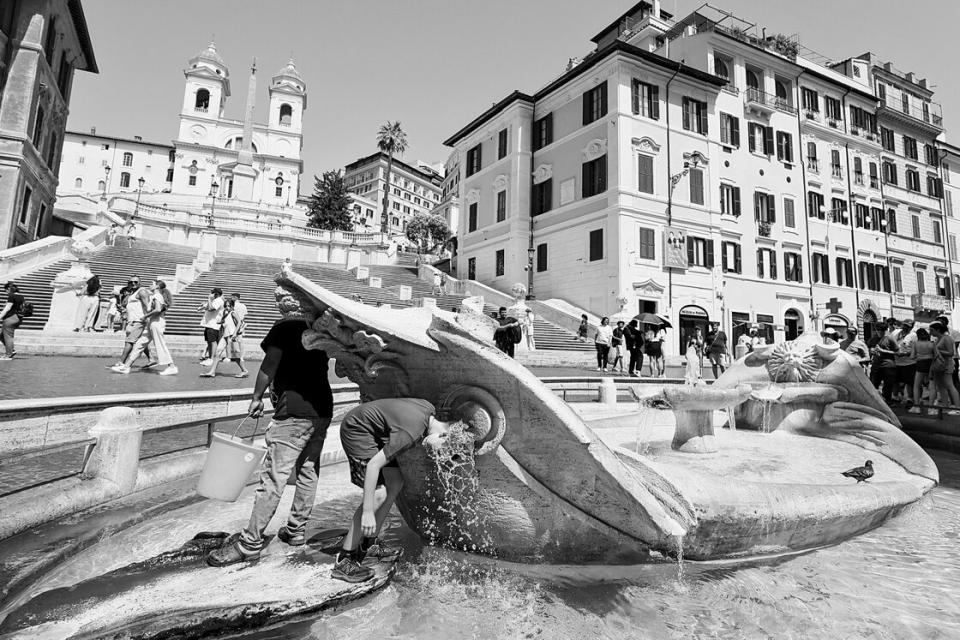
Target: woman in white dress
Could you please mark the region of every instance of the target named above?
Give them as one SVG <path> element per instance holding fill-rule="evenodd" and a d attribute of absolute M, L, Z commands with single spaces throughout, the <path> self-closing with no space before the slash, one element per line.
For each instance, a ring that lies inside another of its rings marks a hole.
<path fill-rule="evenodd" d="M 534 315 L 531 309 L 527 308 L 524 315 L 521 320 L 521 325 L 526 342 L 527 349 L 530 351 L 535 351 L 535 340 Z"/>

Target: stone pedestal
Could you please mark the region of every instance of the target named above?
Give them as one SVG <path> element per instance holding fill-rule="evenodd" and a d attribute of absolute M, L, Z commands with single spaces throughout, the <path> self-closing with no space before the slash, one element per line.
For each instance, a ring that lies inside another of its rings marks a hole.
<path fill-rule="evenodd" d="M 213 230 L 205 230 L 201 232 L 200 247 L 200 254 L 206 253 L 210 256 L 215 256 L 217 252 L 217 248 L 218 234 Z M 197 259 L 201 259 L 199 255 Z"/>
<path fill-rule="evenodd" d="M 88 479 L 95 478 L 108 480 L 116 484 L 123 493 L 129 493 L 135 488 L 139 466 L 139 457 L 142 432 L 137 422 L 135 409 L 127 407 L 111 407 L 102 411 L 97 424 L 88 432 L 98 440 L 91 457 L 84 469 L 82 476 Z"/>
<path fill-rule="evenodd" d="M 355 276 L 357 280 L 365 280 L 369 278 L 369 268 L 366 266 L 358 266 L 356 272 L 356 276 Z"/>
<path fill-rule="evenodd" d="M 611 378 L 602 378 L 600 384 L 599 395 L 600 403 L 613 405 L 617 403 L 617 389 L 613 379 Z"/>
<path fill-rule="evenodd" d="M 76 326 L 77 315 L 81 299 L 77 292 L 82 292 L 88 279 L 94 275 L 86 264 L 78 260 L 68 270 L 57 275 L 51 284 L 54 290 L 52 297 L 48 320 L 44 327 L 44 331 L 72 331 Z"/>

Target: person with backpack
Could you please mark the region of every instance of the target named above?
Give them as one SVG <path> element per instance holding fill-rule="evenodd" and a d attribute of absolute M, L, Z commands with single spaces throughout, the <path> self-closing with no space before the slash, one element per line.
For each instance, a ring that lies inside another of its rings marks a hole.
<path fill-rule="evenodd" d="M 31 317 L 33 313 L 33 307 L 32 303 L 27 302 L 23 295 L 19 293 L 19 288 L 14 282 L 7 282 L 4 286 L 7 298 L 0 315 L 0 324 L 2 324 L 2 334 L 0 334 L 5 350 L 4 356 L 0 356 L 0 360 L 12 360 L 16 354 L 14 339 L 14 335 L 17 328 L 21 323 L 23 318 Z"/>
<path fill-rule="evenodd" d="M 245 368 L 242 355 L 242 348 L 237 344 L 240 339 L 243 321 L 239 319 L 235 311 L 235 301 L 231 298 L 225 299 L 220 319 L 220 338 L 214 352 L 210 370 L 199 375 L 203 377 L 215 377 L 218 366 L 221 361 L 220 354 L 222 350 L 224 360 L 236 362 L 240 370 L 234 377 L 243 378 L 249 376 L 249 371 Z"/>

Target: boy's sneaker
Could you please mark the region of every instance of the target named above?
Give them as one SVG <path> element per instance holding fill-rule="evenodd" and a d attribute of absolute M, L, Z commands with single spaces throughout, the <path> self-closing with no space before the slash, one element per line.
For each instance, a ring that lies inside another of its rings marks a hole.
<path fill-rule="evenodd" d="M 207 555 L 206 560 L 208 565 L 216 567 L 221 567 L 244 562 L 257 562 L 260 558 L 260 551 L 253 552 L 243 549 L 240 540 L 240 534 L 236 533 L 226 539 L 222 546 L 214 550 Z"/>
<path fill-rule="evenodd" d="M 301 546 L 305 545 L 305 536 L 303 532 L 293 532 L 285 525 L 278 529 L 277 538 L 284 543 L 291 546 Z"/>
<path fill-rule="evenodd" d="M 332 578 L 339 579 L 351 583 L 359 583 L 371 579 L 374 574 L 374 570 L 368 567 L 363 566 L 358 562 L 349 556 L 345 556 L 336 562 L 331 574 Z"/>
<path fill-rule="evenodd" d="M 929 416 L 938 416 L 939 414 L 939 410 L 935 408 L 932 408 L 928 409 L 927 414 Z"/>
<path fill-rule="evenodd" d="M 129 366 L 123 364 L 114 365 L 111 369 L 113 372 L 123 374 L 128 374 L 132 372 Z"/>
<path fill-rule="evenodd" d="M 159 375 L 164 376 L 175 375 L 178 373 L 178 369 L 175 365 L 170 365 L 163 370 L 159 372 Z"/>
<path fill-rule="evenodd" d="M 909 409 L 908 408 L 908 413 L 913 414 L 921 414 L 922 412 L 921 408 L 918 406 L 914 406 Z"/>

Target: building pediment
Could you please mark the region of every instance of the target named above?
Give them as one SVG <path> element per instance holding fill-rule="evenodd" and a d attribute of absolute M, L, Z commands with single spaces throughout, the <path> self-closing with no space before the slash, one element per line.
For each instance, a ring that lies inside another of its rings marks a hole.
<path fill-rule="evenodd" d="M 631 287 L 636 295 L 658 296 L 662 294 L 665 289 L 665 286 L 660 284 L 651 278 L 640 282 L 634 282 Z"/>
<path fill-rule="evenodd" d="M 596 159 L 607 153 L 607 140 L 598 138 L 590 141 L 582 150 L 583 159 L 588 162 Z"/>

